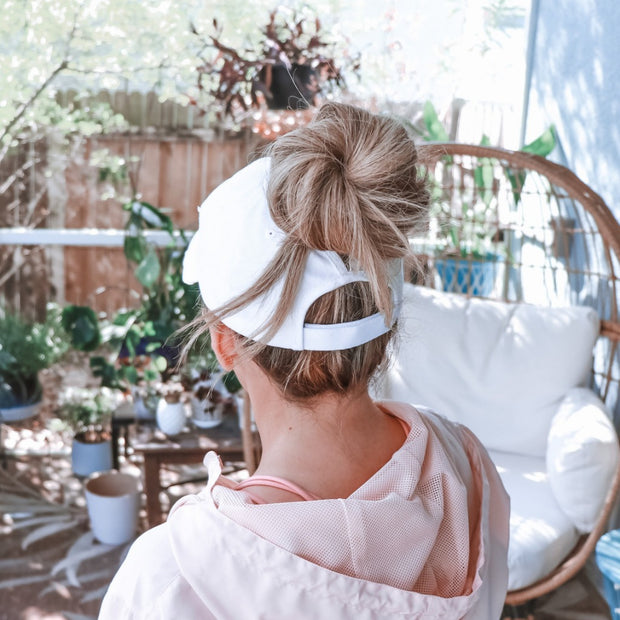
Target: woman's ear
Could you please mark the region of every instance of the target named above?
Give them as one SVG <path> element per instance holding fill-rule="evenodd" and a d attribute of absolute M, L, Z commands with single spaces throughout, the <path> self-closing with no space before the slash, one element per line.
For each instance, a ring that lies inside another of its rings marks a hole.
<path fill-rule="evenodd" d="M 229 371 L 233 369 L 238 358 L 236 333 L 221 322 L 209 328 L 211 340 L 211 346 L 223 370 Z"/>

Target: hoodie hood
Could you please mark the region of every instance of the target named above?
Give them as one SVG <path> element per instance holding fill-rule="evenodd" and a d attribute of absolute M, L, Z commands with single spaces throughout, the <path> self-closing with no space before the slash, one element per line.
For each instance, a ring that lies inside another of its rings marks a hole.
<path fill-rule="evenodd" d="M 247 494 L 216 483 L 222 472 L 217 456 L 212 452 L 204 459 L 209 471 L 209 483 L 202 493 L 184 498 L 174 506 L 167 524 L 171 549 L 182 577 L 216 618 L 470 618 L 495 620 L 500 615 L 507 585 L 508 499 L 486 451 L 469 432 L 427 411 L 396 403 L 384 403 L 380 406 L 407 422 L 411 429 L 405 442 L 386 465 L 348 498 L 254 505 Z"/>

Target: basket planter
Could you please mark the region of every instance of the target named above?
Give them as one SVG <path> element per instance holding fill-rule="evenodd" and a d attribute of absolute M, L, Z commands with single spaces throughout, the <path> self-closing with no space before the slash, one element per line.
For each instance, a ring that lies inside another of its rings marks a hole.
<path fill-rule="evenodd" d="M 435 266 L 445 292 L 452 292 L 487 297 L 491 295 L 493 291 L 497 272 L 497 262 L 499 257 L 495 255 L 489 255 L 486 259 L 444 258 L 436 259 Z"/>
<path fill-rule="evenodd" d="M 123 544 L 134 538 L 137 530 L 140 499 L 138 481 L 135 477 L 128 474 L 112 471 L 98 474 L 87 481 L 85 488 L 86 501 L 93 534 L 101 543 L 113 545 Z"/>
<path fill-rule="evenodd" d="M 88 476 L 96 472 L 108 470 L 112 468 L 112 445 L 110 436 L 106 433 L 100 435 L 100 440 L 95 442 L 88 442 L 84 441 L 84 433 L 79 433 L 74 436 L 72 446 L 72 468 L 74 473 L 79 476 Z"/>

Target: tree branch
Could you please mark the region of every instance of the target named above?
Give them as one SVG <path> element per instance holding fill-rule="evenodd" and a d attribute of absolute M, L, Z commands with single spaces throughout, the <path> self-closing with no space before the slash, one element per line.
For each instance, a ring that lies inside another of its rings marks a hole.
<path fill-rule="evenodd" d="M 18 178 L 22 178 L 24 173 L 30 168 L 36 164 L 41 163 L 41 158 L 34 158 L 26 161 L 5 180 L 0 186 L 0 195 L 4 194 L 9 188 Z"/>
<path fill-rule="evenodd" d="M 60 73 L 68 67 L 70 55 L 71 43 L 76 35 L 78 19 L 80 13 L 84 6 L 84 2 L 81 2 L 78 9 L 75 13 L 71 30 L 67 38 L 63 60 L 59 63 L 46 79 L 32 95 L 29 99 L 20 106 L 16 114 L 6 126 L 0 136 L 0 145 L 4 139 L 23 116 L 27 110 L 56 77 Z"/>
<path fill-rule="evenodd" d="M 1 143 L 18 121 L 19 121 L 26 111 L 61 71 L 65 70 L 68 65 L 68 61 L 65 59 L 56 67 L 40 87 L 33 94 L 28 101 L 24 102 L 20 107 L 17 113 L 5 128 L 3 132 L 0 136 L 0 141 Z"/>
<path fill-rule="evenodd" d="M 67 64 L 67 71 L 80 74 L 89 75 L 96 75 L 101 76 L 106 75 L 119 76 L 119 70 L 108 70 L 88 69 L 80 68 L 70 64 Z M 127 69 L 128 73 L 134 74 L 142 72 L 155 71 L 163 69 L 179 69 L 179 65 L 171 64 L 161 63 L 157 65 L 147 66 L 141 66 L 131 67 Z"/>

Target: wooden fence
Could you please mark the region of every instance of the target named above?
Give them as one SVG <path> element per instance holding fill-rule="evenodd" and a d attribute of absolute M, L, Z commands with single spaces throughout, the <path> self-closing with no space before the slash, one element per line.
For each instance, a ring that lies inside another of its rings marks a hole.
<path fill-rule="evenodd" d="M 64 167 L 45 177 L 35 167 L 26 172 L 19 192 L 8 192 L 0 198 L 0 210 L 5 216 L 0 222 L 0 227 L 29 226 L 22 209 L 33 199 L 27 197 L 39 186 L 37 208 L 41 212 L 36 226 L 63 229 L 124 229 L 126 215 L 119 200 L 104 198 L 105 186 L 98 181 L 98 170 L 88 164 L 94 152 L 102 148 L 129 161 L 133 156 L 139 160 L 135 177 L 137 190 L 143 199 L 168 212 L 176 227 L 192 230 L 198 225 L 196 208 L 210 191 L 244 165 L 261 144 L 253 134 L 208 140 L 198 135 L 175 136 L 138 134 L 99 137 L 85 141 L 66 158 Z M 38 318 L 43 314 L 46 302 L 50 300 L 90 305 L 99 311 L 110 312 L 135 303 L 137 286 L 120 247 L 98 247 L 97 235 L 93 235 L 93 247 L 72 247 L 60 238 L 57 245 L 21 245 L 14 242 L 0 246 L 0 278 L 4 278 L 0 291 L 0 303 Z M 49 148 L 41 148 L 40 161 L 49 160 L 52 154 Z M 13 169 L 23 160 L 23 156 L 10 164 Z M 0 179 L 8 178 L 6 169 Z"/>

